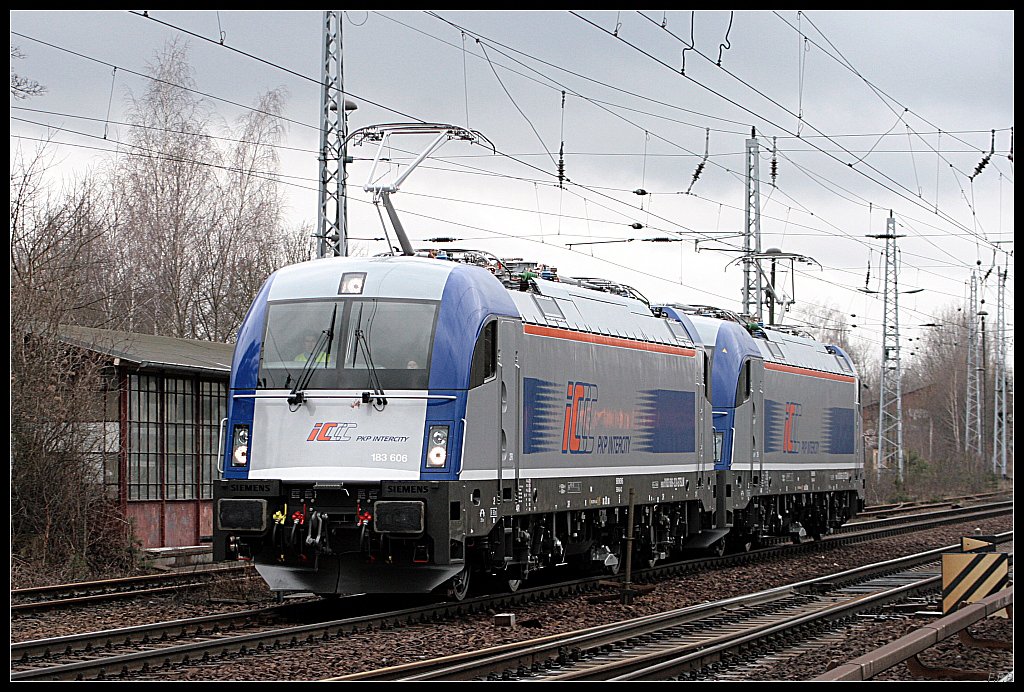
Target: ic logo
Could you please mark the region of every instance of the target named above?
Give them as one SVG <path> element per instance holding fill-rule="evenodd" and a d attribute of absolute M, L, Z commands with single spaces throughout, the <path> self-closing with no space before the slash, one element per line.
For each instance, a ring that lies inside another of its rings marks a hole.
<path fill-rule="evenodd" d="M 593 405 L 598 399 L 598 387 L 594 384 L 573 381 L 567 382 L 565 414 L 563 428 L 562 453 L 579 454 L 588 454 L 594 452 L 594 436 L 590 434 L 593 417 Z"/>
<path fill-rule="evenodd" d="M 340 441 L 349 441 L 348 431 L 353 430 L 357 427 L 356 423 L 323 422 L 321 423 L 315 423 L 307 438 L 307 441 L 329 442 Z"/>
<path fill-rule="evenodd" d="M 785 407 L 786 416 L 784 426 L 782 451 L 785 453 L 799 453 L 797 447 L 797 441 L 795 438 L 797 420 L 800 416 L 801 404 L 793 402 L 788 402 Z"/>

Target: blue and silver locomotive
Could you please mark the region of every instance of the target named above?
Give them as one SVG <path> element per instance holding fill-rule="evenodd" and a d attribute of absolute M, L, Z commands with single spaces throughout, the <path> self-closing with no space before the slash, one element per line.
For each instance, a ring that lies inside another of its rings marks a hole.
<path fill-rule="evenodd" d="M 840 349 L 686 306 L 652 306 L 630 292 L 538 272 L 512 273 L 502 266 L 407 255 L 317 260 L 283 268 L 268 278 L 240 329 L 232 368 L 223 477 L 215 486 L 214 559 L 251 559 L 272 590 L 319 593 L 443 591 L 464 598 L 470 583 L 488 577 L 500 588 L 514 588 L 536 570 L 561 565 L 617 572 L 625 557 L 627 531 L 632 523 L 634 563 L 651 564 L 689 549 L 747 548 L 765 535 L 820 535 L 851 518 L 863 502 L 863 472 L 858 380 L 850 359 Z"/>

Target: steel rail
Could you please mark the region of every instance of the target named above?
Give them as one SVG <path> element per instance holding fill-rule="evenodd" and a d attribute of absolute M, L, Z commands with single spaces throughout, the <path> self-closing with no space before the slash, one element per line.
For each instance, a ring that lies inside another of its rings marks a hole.
<path fill-rule="evenodd" d="M 76 605 L 176 591 L 180 589 L 201 586 L 220 579 L 226 574 L 241 572 L 252 568 L 247 564 L 185 572 L 144 575 L 114 579 L 18 589 L 11 590 L 11 612 L 16 613 Z M 17 601 L 21 599 L 34 599 Z"/>
<path fill-rule="evenodd" d="M 824 594 L 850 584 L 933 562 L 944 552 L 958 550 L 960 546 L 948 546 L 886 561 L 714 603 L 698 605 L 614 624 L 426 661 L 331 678 L 330 681 L 379 680 L 408 681 L 439 680 L 469 680 L 491 675 L 501 675 L 509 670 L 522 671 L 527 675 L 539 669 L 560 667 L 567 664 L 576 651 L 600 649 L 627 639 L 648 637 L 653 633 L 724 612 L 736 611 L 740 608 L 780 601 L 793 594 Z M 717 657 L 723 652 L 749 645 L 757 639 L 777 635 L 789 629 L 807 626 L 818 616 L 804 615 L 792 620 L 788 626 L 777 623 L 758 627 L 737 639 L 735 634 L 701 643 L 700 647 Z M 876 607 L 874 599 L 861 596 L 823 611 L 823 616 L 834 619 L 847 616 L 851 609 Z M 930 575 L 915 584 L 889 589 L 877 598 L 896 599 L 914 591 L 933 587 L 941 577 Z M 649 657 L 640 671 L 657 664 L 663 667 L 646 672 L 622 673 L 629 676 L 659 675 L 674 665 L 663 660 L 653 661 Z M 560 680 L 578 679 L 590 674 L 568 673 L 547 679 Z M 1012 541 L 1012 531 L 997 536 L 999 542 Z M 700 658 L 693 654 L 679 665 L 687 665 Z M 693 646 L 676 652 L 691 654 Z M 609 664 L 605 672 L 613 670 L 615 666 Z"/>
<path fill-rule="evenodd" d="M 153 667 L 213 658 L 229 654 L 264 650 L 268 647 L 286 646 L 343 636 L 355 632 L 398 627 L 407 624 L 448 619 L 459 614 L 482 611 L 518 603 L 540 601 L 594 591 L 607 582 L 607 577 L 594 577 L 530 589 L 523 589 L 515 593 L 470 599 L 460 603 L 444 603 L 381 614 L 317 623 L 219 639 L 215 642 L 185 644 L 154 651 L 129 653 L 95 661 L 79 662 L 30 671 L 12 672 L 12 679 L 83 679 L 87 677 L 110 678 Z M 1007 513 L 1012 509 L 1001 506 L 981 511 L 976 509 L 958 518 L 944 516 L 913 524 L 912 528 L 884 527 L 873 533 L 865 531 L 849 536 L 834 537 L 818 542 L 792 546 L 781 546 L 782 550 L 764 550 L 746 554 L 694 561 L 685 571 L 690 571 L 712 564 L 718 566 L 753 559 L 756 555 L 765 556 L 789 553 L 793 550 L 820 549 L 827 545 L 868 540 L 873 536 L 887 535 Z M 677 566 L 640 571 L 637 576 L 671 575 L 668 570 Z"/>

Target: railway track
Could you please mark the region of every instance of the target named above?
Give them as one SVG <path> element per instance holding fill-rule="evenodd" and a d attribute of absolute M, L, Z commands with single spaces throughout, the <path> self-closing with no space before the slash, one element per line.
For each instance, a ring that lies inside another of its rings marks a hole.
<path fill-rule="evenodd" d="M 1005 491 L 996 491 L 994 492 L 952 497 L 932 502 L 918 501 L 913 501 L 866 506 L 864 511 L 860 512 L 854 521 L 862 520 L 875 517 L 885 517 L 908 511 L 914 512 L 925 509 L 933 509 L 941 507 L 958 507 L 970 502 L 994 501 L 998 498 L 1006 498 L 1012 494 Z"/>
<path fill-rule="evenodd" d="M 240 578 L 254 571 L 248 563 L 194 571 L 157 574 L 11 590 L 11 615 L 33 611 L 82 605 L 89 605 L 112 600 L 176 592 L 186 588 L 205 585 L 227 578 Z"/>
<path fill-rule="evenodd" d="M 715 667 L 714 679 L 741 679 L 745 664 L 778 647 L 779 642 L 817 638 L 862 613 L 936 589 L 941 585 L 941 554 L 959 546 L 950 546 L 735 598 L 588 629 L 462 654 L 328 679 L 332 681 L 411 681 L 446 680 L 613 681 L 687 679 L 706 679 L 705 669 Z M 723 666 L 731 666 L 735 677 L 723 673 Z M 1001 540 L 1011 540 L 1013 534 L 1003 534 Z"/>
<path fill-rule="evenodd" d="M 73 583 L 11 590 L 11 615 L 78 605 L 94 605 L 105 601 L 175 592 L 188 587 L 208 584 L 225 577 L 244 576 L 253 573 L 250 564 L 233 564 L 228 566 L 95 581 Z M 843 527 L 842 532 L 850 531 L 870 520 L 890 519 L 905 512 L 913 512 L 941 507 L 950 507 L 953 511 L 963 503 L 999 496 L 1006 493 L 990 493 L 951 498 L 936 503 L 902 503 L 869 507 L 853 522 Z"/>
<path fill-rule="evenodd" d="M 504 608 L 517 603 L 540 603 L 552 599 L 570 597 L 604 588 L 601 578 L 590 578 L 522 590 L 514 594 L 466 599 L 463 603 L 434 603 L 381 613 L 379 607 L 355 597 L 342 607 L 347 610 L 363 606 L 368 614 L 331 620 L 332 609 L 322 602 L 315 602 L 304 616 L 295 606 L 283 606 L 274 611 L 265 624 L 235 624 L 255 614 L 205 617 L 45 640 L 12 643 L 12 680 L 43 679 L 99 679 L 124 678 L 149 671 L 205 661 L 214 666 L 226 656 L 245 655 L 337 639 L 353 633 L 395 628 L 413 624 L 448 620 L 464 614 Z M 778 555 L 847 542 L 865 541 L 875 537 L 1010 513 L 1011 506 L 973 508 L 968 514 L 929 513 L 928 517 L 902 526 L 893 526 L 890 519 L 873 528 L 861 526 L 858 531 L 840 536 L 831 536 L 815 544 L 789 545 L 737 555 L 714 557 L 640 571 L 634 575 L 637 582 L 650 581 L 677 573 L 777 557 Z M 285 621 L 317 620 L 311 624 L 281 625 Z"/>

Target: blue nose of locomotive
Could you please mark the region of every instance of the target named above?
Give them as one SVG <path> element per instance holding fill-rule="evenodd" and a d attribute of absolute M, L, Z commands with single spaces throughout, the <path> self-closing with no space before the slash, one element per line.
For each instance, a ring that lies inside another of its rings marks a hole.
<path fill-rule="evenodd" d="M 460 468 L 467 395 L 469 389 L 474 348 L 485 323 L 494 316 L 517 317 L 519 312 L 504 286 L 486 269 L 457 263 L 447 277 L 442 292 L 431 360 L 429 392 L 432 396 L 453 398 L 432 398 L 428 400 L 425 429 L 425 454 L 421 471 L 423 479 L 456 480 Z M 446 463 L 440 467 L 431 456 L 433 437 L 448 428 Z"/>

